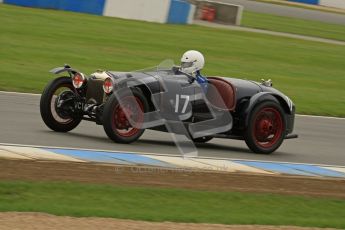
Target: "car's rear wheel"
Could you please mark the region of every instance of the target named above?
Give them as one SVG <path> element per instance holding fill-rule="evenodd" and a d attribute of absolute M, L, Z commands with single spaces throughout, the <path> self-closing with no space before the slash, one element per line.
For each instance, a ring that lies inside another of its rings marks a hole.
<path fill-rule="evenodd" d="M 72 84 L 71 78 L 67 77 L 61 77 L 55 79 L 48 84 L 44 90 L 41 96 L 40 105 L 40 110 L 41 116 L 45 124 L 51 129 L 58 132 L 67 132 L 72 130 L 80 124 L 81 120 L 81 116 L 74 115 L 72 112 L 74 107 L 74 101 L 75 93 L 74 88 Z"/>
<path fill-rule="evenodd" d="M 134 88 L 132 90 L 124 89 L 118 92 L 119 99 L 114 94 L 110 96 L 105 105 L 103 115 L 103 126 L 107 136 L 115 142 L 120 143 L 130 143 L 136 141 L 143 133 L 145 129 L 140 129 L 140 127 L 144 121 L 144 112 L 148 111 L 149 105 L 146 98 L 140 89 Z"/>
<path fill-rule="evenodd" d="M 258 153 L 269 154 L 273 152 L 280 147 L 285 137 L 286 121 L 283 109 L 281 107 L 279 104 L 273 101 L 267 101 L 257 105 L 249 115 L 249 123 L 244 135 L 245 141 L 247 145 L 253 152 Z"/>

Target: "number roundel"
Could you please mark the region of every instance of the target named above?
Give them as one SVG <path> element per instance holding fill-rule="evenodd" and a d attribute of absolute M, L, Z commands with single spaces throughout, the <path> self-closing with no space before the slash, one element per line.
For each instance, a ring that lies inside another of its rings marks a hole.
<path fill-rule="evenodd" d="M 175 105 L 175 113 L 179 113 L 180 110 L 182 112 L 180 113 L 185 113 L 189 102 L 190 100 L 190 96 L 188 95 L 182 95 L 176 94 Z M 181 106 L 179 105 L 181 104 Z M 180 102 L 181 100 L 181 103 Z"/>

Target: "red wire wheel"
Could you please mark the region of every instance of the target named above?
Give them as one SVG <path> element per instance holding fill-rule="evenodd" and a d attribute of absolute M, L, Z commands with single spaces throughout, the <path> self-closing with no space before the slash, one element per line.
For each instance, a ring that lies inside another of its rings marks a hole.
<path fill-rule="evenodd" d="M 138 128 L 144 119 L 143 113 L 144 109 L 143 103 L 138 97 L 134 96 L 126 96 L 121 99 L 121 103 L 118 103 L 113 111 L 113 119 L 112 123 L 114 131 L 119 135 L 123 137 L 131 137 L 137 134 L 140 130 Z"/>
<path fill-rule="evenodd" d="M 130 143 L 138 139 L 143 133 L 145 129 L 140 129 L 141 125 L 144 120 L 144 113 L 149 110 L 149 105 L 145 96 L 142 91 L 138 88 L 132 88 L 131 90 L 127 89 L 128 88 L 119 90 L 116 94 L 112 94 L 108 99 L 105 105 L 103 113 L 103 127 L 108 137 L 115 142 L 120 143 Z"/>
<path fill-rule="evenodd" d="M 283 125 L 282 118 L 279 112 L 276 108 L 268 107 L 269 108 L 264 108 L 259 111 L 256 115 L 255 122 L 255 126 L 253 130 L 253 134 L 255 138 L 256 143 L 261 146 L 265 148 L 269 148 L 273 146 L 279 139 L 283 131 Z"/>
<path fill-rule="evenodd" d="M 254 109 L 250 115 L 249 124 L 247 128 L 245 136 L 245 140 L 248 146 L 253 152 L 260 153 L 266 153 L 266 154 L 274 152 L 278 148 L 279 148 L 283 141 L 284 140 L 285 128 L 286 127 L 285 122 L 284 112 L 279 104 L 275 102 L 265 102 L 260 104 L 256 107 Z"/>

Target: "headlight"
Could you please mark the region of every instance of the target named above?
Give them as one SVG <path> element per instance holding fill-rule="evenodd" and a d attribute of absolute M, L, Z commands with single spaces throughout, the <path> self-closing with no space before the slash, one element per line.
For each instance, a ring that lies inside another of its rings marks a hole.
<path fill-rule="evenodd" d="M 106 94 L 110 94 L 113 90 L 113 82 L 112 78 L 109 77 L 105 79 L 103 85 L 103 89 Z"/>
<path fill-rule="evenodd" d="M 72 80 L 73 86 L 77 89 L 78 89 L 82 87 L 86 80 L 84 74 L 80 73 L 76 73 L 72 76 Z"/>

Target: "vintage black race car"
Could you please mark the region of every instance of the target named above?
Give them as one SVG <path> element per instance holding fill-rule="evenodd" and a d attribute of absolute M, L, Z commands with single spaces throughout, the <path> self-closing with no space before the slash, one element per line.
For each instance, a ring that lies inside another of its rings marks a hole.
<path fill-rule="evenodd" d="M 183 73 L 168 60 L 156 67 L 139 71 L 125 72 L 98 71 L 87 77 L 82 73 L 67 65 L 50 70 L 55 74 L 68 73 L 69 76 L 61 76 L 51 81 L 44 90 L 41 97 L 40 108 L 42 119 L 50 129 L 60 132 L 67 132 L 75 128 L 83 120 L 93 121 L 102 126 L 109 138 L 118 143 L 130 143 L 138 139 L 143 133 L 145 129 L 150 129 L 173 133 L 177 135 L 183 135 L 194 142 L 199 143 L 207 142 L 213 138 L 243 139 L 252 151 L 258 153 L 272 153 L 281 145 L 284 139 L 296 138 L 297 135 L 292 134 L 294 125 L 295 107 L 292 101 L 285 95 L 273 88 L 270 81 L 257 82 L 233 78 L 213 77 L 208 77 L 208 86 L 206 92 L 190 75 Z"/>

